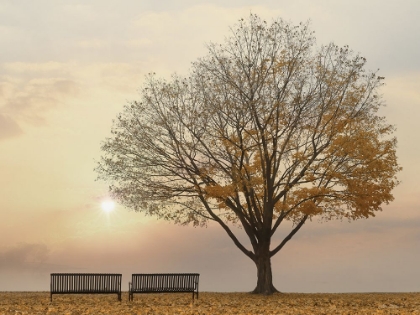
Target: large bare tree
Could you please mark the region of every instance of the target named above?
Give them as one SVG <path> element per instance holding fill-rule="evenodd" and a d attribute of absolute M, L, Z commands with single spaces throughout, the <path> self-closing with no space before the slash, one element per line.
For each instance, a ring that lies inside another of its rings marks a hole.
<path fill-rule="evenodd" d="M 294 26 L 279 19 L 269 24 L 252 14 L 247 20 L 240 20 L 223 45 L 208 44 L 208 55 L 192 64 L 192 69 L 188 77 L 173 76 L 170 80 L 157 79 L 153 73 L 147 77 L 139 100 L 127 105 L 114 123 L 111 138 L 106 139 L 102 147 L 104 154 L 97 168 L 101 178 L 111 181 L 110 190 L 114 197 L 129 208 L 182 224 L 204 225 L 210 220 L 218 223 L 241 251 L 253 261 L 257 268 L 257 283 L 254 293 L 270 294 L 276 291 L 272 281 L 271 259 L 302 227 L 307 220 L 316 217 L 327 220 L 345 218 L 352 220 L 374 216 L 381 206 L 393 200 L 392 190 L 398 183 L 396 173 L 401 169 L 397 162 L 394 128 L 376 113 L 383 103 L 378 92 L 383 77 L 365 70 L 366 59 L 351 52 L 348 47 L 338 47 L 332 44 L 315 49 L 315 39 L 307 23 Z M 281 242 L 273 244 L 271 240 L 281 224 L 288 220 L 294 223 Z M 235 224 L 243 228 L 249 240 L 248 244 L 241 243 L 231 227 Z"/>

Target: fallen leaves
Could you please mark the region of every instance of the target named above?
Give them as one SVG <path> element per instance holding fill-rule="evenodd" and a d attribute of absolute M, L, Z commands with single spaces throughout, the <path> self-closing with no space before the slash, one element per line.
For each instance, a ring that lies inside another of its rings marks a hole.
<path fill-rule="evenodd" d="M 350 315 L 363 314 L 420 314 L 420 293 L 369 293 L 335 294 L 314 294 L 280 293 L 269 296 L 263 296 L 246 293 L 200 293 L 199 298 L 192 303 L 192 298 L 190 294 L 135 294 L 133 302 L 129 302 L 127 293 L 123 293 L 123 301 L 119 302 L 116 295 L 90 295 L 86 294 L 74 295 L 54 295 L 52 304 L 50 301 L 48 292 L 0 292 L 0 315 L 36 315 L 40 314 L 55 315 L 161 315 L 213 315 L 218 314 L 237 315 L 251 315 L 326 314 L 346 314 Z"/>

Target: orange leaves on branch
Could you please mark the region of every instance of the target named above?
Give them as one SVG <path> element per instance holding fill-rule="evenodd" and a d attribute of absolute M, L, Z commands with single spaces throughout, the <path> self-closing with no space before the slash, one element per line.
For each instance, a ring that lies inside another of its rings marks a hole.
<path fill-rule="evenodd" d="M 290 217 L 299 216 L 299 213 L 302 213 L 311 216 L 317 215 L 322 213 L 323 211 L 322 203 L 325 197 L 329 193 L 329 189 L 322 187 L 298 187 L 291 191 L 287 200 L 287 208 L 295 208 L 294 213 Z"/>
<path fill-rule="evenodd" d="M 319 214 L 323 212 L 323 208 L 321 207 L 316 206 L 315 202 L 312 200 L 311 200 L 303 202 L 298 208 L 299 209 L 297 210 L 306 215 L 310 215 L 311 216 Z"/>
<path fill-rule="evenodd" d="M 214 198 L 217 200 L 221 201 L 225 200 L 230 197 L 234 197 L 235 195 L 235 185 L 231 184 L 230 185 L 222 186 L 217 184 L 215 185 L 210 185 L 205 187 L 204 190 L 207 198 Z"/>

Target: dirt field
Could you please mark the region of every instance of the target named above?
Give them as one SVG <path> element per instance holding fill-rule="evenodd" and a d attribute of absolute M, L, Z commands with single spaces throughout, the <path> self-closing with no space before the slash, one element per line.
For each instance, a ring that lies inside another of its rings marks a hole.
<path fill-rule="evenodd" d="M 195 314 L 248 314 L 252 315 L 263 314 L 402 314 L 420 314 L 420 293 L 374 293 L 352 294 L 301 294 L 291 293 L 277 294 L 268 297 L 252 295 L 247 293 L 201 293 L 193 305 L 191 294 L 135 294 L 133 303 L 128 301 L 128 293 L 123 293 L 123 302 L 118 302 L 117 295 L 54 295 L 52 304 L 50 301 L 48 292 L 0 292 L 0 314 L 4 315 L 43 314 L 55 315 L 110 314 L 144 315 Z"/>

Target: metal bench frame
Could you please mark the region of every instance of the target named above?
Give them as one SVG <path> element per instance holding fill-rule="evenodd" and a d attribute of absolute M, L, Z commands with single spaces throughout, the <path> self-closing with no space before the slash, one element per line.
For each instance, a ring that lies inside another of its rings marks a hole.
<path fill-rule="evenodd" d="M 179 273 L 177 274 L 132 274 L 132 280 L 129 284 L 129 300 L 133 302 L 133 293 L 171 293 L 192 292 L 193 301 L 195 294 L 198 300 L 198 290 L 199 274 L 195 273 Z"/>
<path fill-rule="evenodd" d="M 122 274 L 112 274 L 90 273 L 51 273 L 50 292 L 50 299 L 52 303 L 52 294 L 109 294 L 116 293 L 118 296 L 118 300 L 121 301 L 121 284 Z"/>

